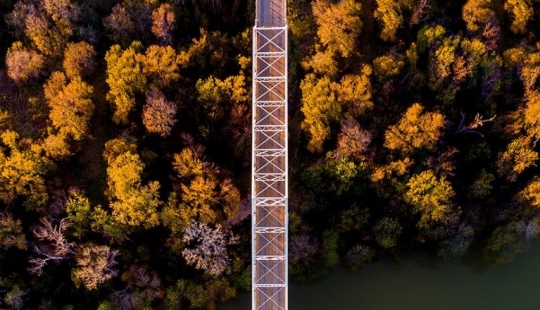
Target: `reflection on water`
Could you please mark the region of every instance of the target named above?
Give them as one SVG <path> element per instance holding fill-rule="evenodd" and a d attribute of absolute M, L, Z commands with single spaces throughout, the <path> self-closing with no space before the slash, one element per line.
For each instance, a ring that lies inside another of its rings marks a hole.
<path fill-rule="evenodd" d="M 479 271 L 463 265 L 458 261 L 449 262 L 433 267 L 426 267 L 412 260 L 398 267 L 380 262 L 373 264 L 358 272 L 351 274 L 343 270 L 336 270 L 328 277 L 312 285 L 291 286 L 289 290 L 289 310 L 348 310 L 352 309 L 367 310 L 391 309 L 408 310 L 438 310 L 455 309 L 488 310 L 540 309 L 540 241 L 536 240 L 531 246 L 529 251 L 519 256 L 510 264 L 491 266 Z M 251 296 L 246 294 L 235 302 L 223 306 L 219 310 L 251 310 Z"/>

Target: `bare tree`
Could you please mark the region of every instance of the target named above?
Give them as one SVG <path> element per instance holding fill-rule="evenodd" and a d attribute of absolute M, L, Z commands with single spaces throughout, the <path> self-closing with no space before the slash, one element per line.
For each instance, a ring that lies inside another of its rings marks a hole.
<path fill-rule="evenodd" d="M 414 10 L 411 16 L 410 23 L 411 28 L 412 26 L 417 24 L 424 20 L 428 17 L 430 6 L 429 4 L 430 0 L 420 0 Z"/>
<path fill-rule="evenodd" d="M 459 125 L 457 130 L 456 130 L 455 134 L 462 133 L 471 133 L 479 135 L 480 137 L 484 137 L 484 135 L 476 129 L 482 126 L 486 123 L 488 122 L 492 122 L 496 117 L 496 115 L 488 119 L 484 120 L 482 116 L 478 113 L 476 115 L 474 120 L 469 125 L 465 125 L 464 123 L 466 116 L 464 113 L 460 113 L 462 114 L 462 118 Z"/>
<path fill-rule="evenodd" d="M 172 44 L 172 32 L 175 27 L 175 15 L 173 7 L 168 3 L 163 3 L 157 9 L 152 12 L 152 25 L 151 30 L 154 35 L 160 40 L 162 44 Z"/>
<path fill-rule="evenodd" d="M 118 291 L 111 294 L 111 300 L 119 310 L 130 310 L 137 309 L 141 305 L 143 301 L 140 295 L 132 293 L 132 286 L 128 286 L 124 290 Z"/>
<path fill-rule="evenodd" d="M 227 250 L 227 245 L 237 244 L 238 238 L 232 234 L 229 230 L 223 228 L 218 224 L 214 230 L 206 224 L 191 219 L 191 225 L 183 230 L 182 241 L 188 243 L 191 247 L 183 249 L 182 254 L 184 258 L 189 265 L 195 265 L 195 268 L 202 270 L 208 275 L 212 277 L 217 277 L 227 270 L 230 261 Z"/>
<path fill-rule="evenodd" d="M 38 257 L 32 257 L 29 261 L 29 271 L 34 274 L 41 275 L 43 271 L 43 269 L 49 261 L 58 261 L 66 258 L 74 253 L 73 249 L 76 244 L 68 241 L 63 234 L 67 228 L 71 226 L 71 223 L 68 218 L 61 219 L 58 225 L 54 225 L 48 217 L 45 217 L 39 220 L 41 224 L 33 232 L 36 237 L 41 243 L 33 247 L 34 251 L 38 254 Z"/>
<path fill-rule="evenodd" d="M 67 241 L 64 235 L 65 230 L 71 226 L 71 221 L 67 218 L 61 219 L 58 225 L 54 226 L 53 225 L 49 218 L 45 217 L 40 220 L 41 225 L 33 231 L 35 236 L 41 241 L 48 241 L 52 243 L 53 249 L 55 255 L 65 257 L 70 254 L 74 254 L 73 249 L 75 243 Z"/>
<path fill-rule="evenodd" d="M 34 51 L 23 47 L 21 42 L 16 42 L 8 51 L 6 58 L 7 74 L 17 85 L 21 85 L 29 81 L 36 79 L 41 75 L 44 64 L 44 60 L 43 56 Z"/>
<path fill-rule="evenodd" d="M 130 38 L 134 35 L 135 31 L 135 24 L 131 19 L 125 7 L 118 4 L 113 7 L 111 14 L 103 19 L 103 23 L 108 33 L 108 35 L 113 41 L 118 42 L 125 40 L 128 42 Z"/>
<path fill-rule="evenodd" d="M 82 283 L 89 291 L 97 288 L 101 284 L 116 276 L 118 271 L 113 268 L 118 264 L 115 259 L 118 254 L 118 250 L 111 250 L 107 245 L 100 245 L 88 244 L 82 246 L 78 252 L 76 257 L 77 267 L 74 268 L 72 274 L 73 280 L 78 284 Z"/>
<path fill-rule="evenodd" d="M 356 158 L 362 158 L 364 154 L 368 151 L 368 147 L 372 140 L 372 136 L 370 132 L 362 129 L 357 121 L 351 119 L 347 119 L 341 123 L 341 132 L 338 137 L 338 145 L 336 151 L 338 155 L 347 156 L 352 156 Z"/>
<path fill-rule="evenodd" d="M 174 103 L 167 100 L 161 92 L 153 90 L 146 95 L 146 103 L 143 108 L 143 123 L 149 132 L 156 133 L 163 137 L 165 137 L 169 135 L 176 121 L 175 117 L 176 111 L 176 107 Z"/>
<path fill-rule="evenodd" d="M 24 300 L 23 302 L 22 297 L 28 293 L 28 291 L 25 291 L 19 288 L 19 286 L 15 285 L 6 295 L 4 298 L 4 302 L 13 309 L 16 310 L 23 309 L 24 305 Z"/>
<path fill-rule="evenodd" d="M 23 1 L 19 1 L 15 3 L 13 11 L 5 16 L 5 21 L 8 27 L 9 31 L 14 37 L 18 39 L 22 38 L 26 26 L 25 21 L 28 14 L 35 10 L 34 4 L 28 4 Z"/>
<path fill-rule="evenodd" d="M 501 35 L 502 31 L 495 14 L 491 14 L 485 25 L 483 30 L 482 37 L 484 38 L 484 42 L 489 49 L 493 51 L 497 51 L 501 40 Z"/>

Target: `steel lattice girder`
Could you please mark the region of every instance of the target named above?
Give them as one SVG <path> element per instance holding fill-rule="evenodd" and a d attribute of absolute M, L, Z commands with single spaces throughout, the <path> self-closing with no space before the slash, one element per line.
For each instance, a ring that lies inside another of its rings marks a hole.
<path fill-rule="evenodd" d="M 253 114 L 252 131 L 253 135 L 252 154 L 252 263 L 253 309 L 287 309 L 288 273 L 288 238 L 287 141 L 287 27 L 255 27 L 253 33 Z"/>

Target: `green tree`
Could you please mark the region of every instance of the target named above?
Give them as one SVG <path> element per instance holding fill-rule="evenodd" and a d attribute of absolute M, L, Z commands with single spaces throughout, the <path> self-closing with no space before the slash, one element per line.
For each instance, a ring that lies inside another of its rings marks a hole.
<path fill-rule="evenodd" d="M 389 217 L 384 217 L 376 223 L 373 229 L 373 234 L 374 232 L 376 242 L 381 246 L 386 249 L 395 247 L 398 243 L 398 239 L 402 232 L 402 227 L 397 219 Z"/>
<path fill-rule="evenodd" d="M 491 233 L 483 250 L 484 254 L 489 261 L 496 264 L 507 263 L 514 259 L 519 254 L 524 251 L 525 241 L 525 236 L 521 227 L 520 223 L 512 222 L 498 227 Z"/>

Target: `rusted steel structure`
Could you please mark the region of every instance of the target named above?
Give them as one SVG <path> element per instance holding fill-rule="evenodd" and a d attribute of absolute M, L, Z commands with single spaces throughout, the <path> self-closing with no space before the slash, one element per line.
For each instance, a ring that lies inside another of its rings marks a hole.
<path fill-rule="evenodd" d="M 253 31 L 253 75 L 252 154 L 252 294 L 253 310 L 284 310 L 288 308 L 288 203 L 287 98 L 287 41 L 286 0 L 256 0 L 256 19 Z"/>

